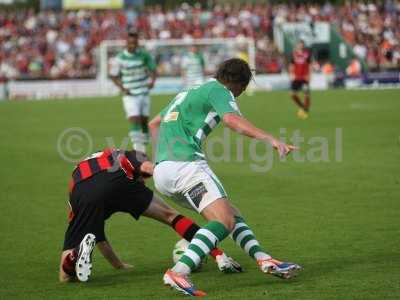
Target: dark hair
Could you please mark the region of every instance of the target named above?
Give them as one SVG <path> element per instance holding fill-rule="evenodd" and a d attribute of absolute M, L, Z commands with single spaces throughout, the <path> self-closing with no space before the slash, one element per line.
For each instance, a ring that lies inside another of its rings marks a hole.
<path fill-rule="evenodd" d="M 233 58 L 225 61 L 220 64 L 218 68 L 215 76 L 217 80 L 227 83 L 237 83 L 246 86 L 248 85 L 252 77 L 252 73 L 250 68 L 247 62 L 242 59 L 237 58 Z"/>
<path fill-rule="evenodd" d="M 134 31 L 129 31 L 128 33 L 128 37 L 139 38 L 139 36 L 138 32 Z"/>

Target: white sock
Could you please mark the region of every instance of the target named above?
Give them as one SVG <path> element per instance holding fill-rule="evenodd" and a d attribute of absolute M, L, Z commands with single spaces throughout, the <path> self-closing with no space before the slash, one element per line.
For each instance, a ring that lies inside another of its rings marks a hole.
<path fill-rule="evenodd" d="M 146 148 L 145 144 L 136 142 L 134 143 L 133 144 L 133 149 L 137 151 L 143 152 L 144 153 L 146 152 Z"/>
<path fill-rule="evenodd" d="M 267 260 L 272 258 L 271 256 L 263 252 L 256 252 L 254 255 L 255 259 L 258 260 Z"/>
<path fill-rule="evenodd" d="M 191 273 L 190 267 L 185 264 L 178 261 L 172 269 L 175 273 L 184 274 L 182 275 L 187 275 Z"/>

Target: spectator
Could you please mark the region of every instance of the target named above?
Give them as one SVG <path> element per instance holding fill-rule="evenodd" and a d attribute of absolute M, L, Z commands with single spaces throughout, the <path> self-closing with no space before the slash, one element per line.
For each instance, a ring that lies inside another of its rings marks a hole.
<path fill-rule="evenodd" d="M 368 3 L 351 1 L 339 6 L 335 6 L 328 3 L 322 4 L 246 4 L 242 5 L 232 4 L 216 5 L 210 10 L 203 9 L 199 3 L 193 6 L 183 4 L 166 12 L 160 5 L 146 7 L 143 11 L 139 12 L 129 8 L 125 11 L 118 10 L 92 11 L 42 11 L 38 13 L 31 11 L 0 12 L 0 76 L 10 76 L 14 78 L 38 78 L 42 77 L 61 78 L 95 77 L 96 73 L 95 50 L 103 40 L 122 39 L 124 30 L 127 26 L 136 28 L 147 39 L 167 39 L 171 38 L 190 40 L 200 38 L 235 37 L 250 37 L 256 39 L 256 63 L 258 72 L 280 73 L 284 67 L 282 56 L 277 52 L 272 40 L 273 24 L 280 24 L 284 22 L 308 22 L 324 21 L 335 24 L 358 58 L 365 61 L 370 69 L 399 69 L 400 11 L 400 0 L 387 0 L 379 2 Z M 179 74 L 179 49 L 170 49 L 169 53 L 159 54 L 160 72 L 173 72 L 168 74 L 175 75 Z M 207 61 L 217 61 L 217 54 L 223 57 L 228 53 L 211 49 L 204 55 Z"/>

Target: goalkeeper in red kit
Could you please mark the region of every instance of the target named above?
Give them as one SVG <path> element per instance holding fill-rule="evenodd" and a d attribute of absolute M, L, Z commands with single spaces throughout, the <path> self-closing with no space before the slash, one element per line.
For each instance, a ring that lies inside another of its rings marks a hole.
<path fill-rule="evenodd" d="M 291 83 L 291 97 L 293 100 L 300 108 L 297 114 L 299 118 L 303 119 L 307 118 L 309 113 L 311 101 L 310 96 L 310 88 L 309 81 L 310 83 L 311 63 L 311 54 L 309 50 L 305 47 L 304 41 L 300 40 L 293 51 L 289 67 L 289 72 Z M 302 101 L 299 95 L 299 91 L 303 90 L 304 96 L 304 100 Z"/>
<path fill-rule="evenodd" d="M 130 214 L 134 219 L 138 220 L 140 216 L 148 217 L 170 226 L 183 238 L 190 242 L 200 227 L 190 219 L 184 216 L 169 206 L 153 193 L 144 183 L 144 178 L 152 176 L 154 166 L 142 152 L 113 149 L 105 149 L 90 156 L 79 163 L 74 170 L 70 184 L 69 205 L 69 223 L 65 235 L 59 270 L 59 281 L 66 282 L 76 279 L 80 281 L 87 281 L 91 273 L 92 265 L 92 252 L 96 244 L 102 254 L 115 269 L 130 269 L 131 265 L 121 261 L 111 246 L 105 235 L 105 222 L 113 213 L 122 212 Z M 240 265 L 218 248 L 214 248 L 210 254 L 215 260 L 220 271 L 227 273 L 242 271 Z"/>

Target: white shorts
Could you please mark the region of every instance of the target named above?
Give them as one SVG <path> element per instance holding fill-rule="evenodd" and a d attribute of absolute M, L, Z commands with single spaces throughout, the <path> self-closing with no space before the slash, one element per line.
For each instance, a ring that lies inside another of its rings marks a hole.
<path fill-rule="evenodd" d="M 220 181 L 210 168 L 205 160 L 200 160 L 198 161 L 185 162 L 177 161 L 164 161 L 156 165 L 153 176 L 156 189 L 161 193 L 171 198 L 180 205 L 194 210 L 200 213 L 203 209 L 216 200 L 221 198 L 228 197 Z"/>
<path fill-rule="evenodd" d="M 127 119 L 128 118 L 134 116 L 149 116 L 150 114 L 150 98 L 148 94 L 145 94 L 141 95 L 134 96 L 130 95 L 125 95 L 122 97 L 124 109 L 126 114 Z"/>

